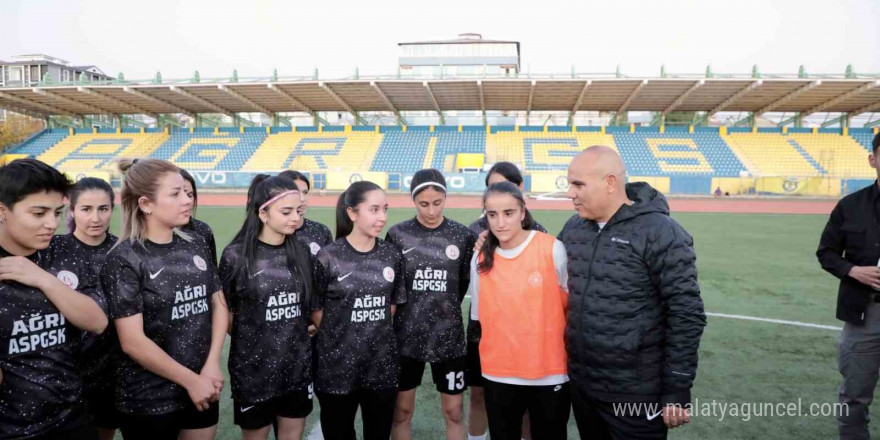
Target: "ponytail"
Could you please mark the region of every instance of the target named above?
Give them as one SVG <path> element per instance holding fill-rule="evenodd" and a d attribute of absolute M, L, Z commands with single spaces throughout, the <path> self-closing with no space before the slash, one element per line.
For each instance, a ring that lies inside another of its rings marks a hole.
<path fill-rule="evenodd" d="M 248 216 L 252 211 L 256 189 L 260 184 L 271 176 L 265 174 L 257 174 L 252 180 L 247 192 L 246 211 L 246 216 Z M 247 218 L 246 218 L 245 223 L 233 238 L 233 241 L 243 238 L 246 230 Z"/>
<path fill-rule="evenodd" d="M 339 196 L 336 207 L 336 239 L 346 237 L 351 234 L 354 226 L 352 221 L 348 215 L 347 209 L 356 210 L 356 207 L 366 199 L 365 194 L 374 190 L 382 190 L 379 186 L 372 182 L 366 181 L 359 181 L 351 184 L 348 189 Z"/>
<path fill-rule="evenodd" d="M 119 243 L 127 239 L 132 242 L 143 241 L 146 235 L 146 215 L 140 209 L 138 201 L 142 196 L 155 201 L 160 180 L 166 173 L 175 173 L 180 174 L 180 168 L 165 160 L 151 159 L 140 160 L 136 159 L 122 158 L 118 163 L 119 169 L 124 176 L 121 194 L 121 202 L 123 214 L 123 223 Z M 175 229 L 175 233 L 188 240 L 190 236 Z"/>
<path fill-rule="evenodd" d="M 345 200 L 348 193 L 348 189 L 339 195 L 339 197 L 336 206 L 336 231 L 335 235 L 336 239 L 347 237 L 352 231 L 353 227 L 353 223 L 348 216 L 347 211 L 348 206 Z"/>

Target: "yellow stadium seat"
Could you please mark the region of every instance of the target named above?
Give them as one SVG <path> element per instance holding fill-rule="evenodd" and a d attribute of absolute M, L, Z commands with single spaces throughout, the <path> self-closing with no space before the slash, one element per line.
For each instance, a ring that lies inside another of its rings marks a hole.
<path fill-rule="evenodd" d="M 343 171 L 369 170 L 383 137 L 382 133 L 370 132 L 288 132 L 269 135 L 260 147 L 242 167 L 242 171 L 263 171 L 287 168 L 303 171 L 318 171 L 322 170 Z"/>
<path fill-rule="evenodd" d="M 62 171 L 84 171 L 98 169 L 109 169 L 113 167 L 112 161 L 123 157 L 134 158 L 148 156 L 163 143 L 168 139 L 168 135 L 161 133 L 146 133 L 142 134 L 130 133 L 115 134 L 103 133 L 101 134 L 78 134 L 69 136 L 40 155 L 38 159 L 57 168 Z"/>
<path fill-rule="evenodd" d="M 789 138 L 781 133 L 734 133 L 722 137 L 743 163 L 754 175 L 763 176 L 818 176 L 822 174 L 814 165 L 810 163 L 808 158 L 797 151 L 796 147 L 788 142 Z"/>

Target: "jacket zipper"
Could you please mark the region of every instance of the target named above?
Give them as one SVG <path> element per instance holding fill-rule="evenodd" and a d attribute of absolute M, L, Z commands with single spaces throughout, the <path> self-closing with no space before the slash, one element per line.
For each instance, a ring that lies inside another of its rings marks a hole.
<path fill-rule="evenodd" d="M 589 286 L 591 282 L 592 276 L 592 270 L 593 262 L 595 261 L 596 253 L 601 235 L 604 230 L 607 229 L 607 224 L 606 227 L 599 230 L 594 244 L 592 257 L 588 267 L 587 277 L 588 279 L 584 294 L 584 297 L 589 290 Z M 584 316 L 583 310 L 585 306 L 586 301 L 582 297 L 582 311 L 581 316 Z"/>

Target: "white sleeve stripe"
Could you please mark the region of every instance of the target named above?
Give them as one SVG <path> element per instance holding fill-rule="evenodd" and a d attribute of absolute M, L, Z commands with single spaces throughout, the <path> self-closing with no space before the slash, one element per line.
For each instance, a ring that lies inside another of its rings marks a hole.
<path fill-rule="evenodd" d="M 555 268 L 557 273 L 558 283 L 561 288 L 568 293 L 568 287 L 567 283 L 568 279 L 567 264 L 567 253 L 563 243 L 556 239 L 553 246 L 553 259 Z"/>
<path fill-rule="evenodd" d="M 477 269 L 477 261 L 478 255 L 476 252 L 471 260 L 470 269 L 470 283 L 468 293 L 470 295 L 471 307 L 471 319 L 477 321 L 479 320 L 478 313 L 478 301 L 479 279 L 479 275 Z"/>

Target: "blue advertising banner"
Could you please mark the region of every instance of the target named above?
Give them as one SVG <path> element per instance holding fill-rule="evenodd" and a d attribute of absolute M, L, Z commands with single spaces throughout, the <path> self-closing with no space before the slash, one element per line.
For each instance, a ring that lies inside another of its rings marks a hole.
<path fill-rule="evenodd" d="M 444 173 L 447 185 L 447 192 L 477 193 L 485 191 L 485 173 Z M 403 191 L 409 191 L 411 187 L 412 174 L 402 174 L 400 189 Z M 392 176 L 389 172 L 389 189 L 393 189 L 391 186 Z"/>
<path fill-rule="evenodd" d="M 196 170 L 188 170 L 193 176 L 199 188 L 247 188 L 254 177 L 263 172 L 255 172 Z M 478 193 L 485 190 L 485 173 L 448 173 L 444 175 L 446 179 L 448 192 Z M 388 189 L 392 190 L 409 191 L 412 174 L 388 173 Z M 326 174 L 316 174 L 305 173 L 312 181 L 312 187 L 316 189 L 324 189 L 326 184 Z M 278 173 L 268 173 L 273 175 Z"/>

